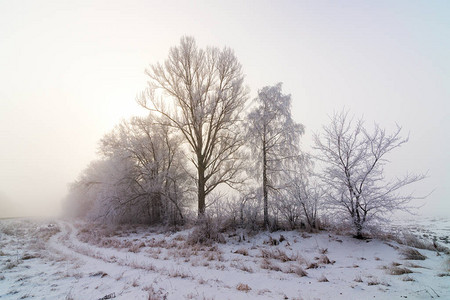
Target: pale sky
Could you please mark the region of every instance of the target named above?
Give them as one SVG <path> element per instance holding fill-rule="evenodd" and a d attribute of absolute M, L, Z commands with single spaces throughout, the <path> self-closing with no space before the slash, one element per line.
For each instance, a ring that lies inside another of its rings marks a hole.
<path fill-rule="evenodd" d="M 69 183 L 95 158 L 98 140 L 124 118 L 147 113 L 135 103 L 135 95 L 146 87 L 144 70 L 148 65 L 165 59 L 171 46 L 178 45 L 181 35 L 194 36 L 200 46 L 232 47 L 242 65 L 253 99 L 259 88 L 284 81 L 283 90 L 293 96 L 293 117 L 307 127 L 302 147 L 310 148 L 312 132 L 318 132 L 330 114 L 345 107 L 357 116 L 363 115 L 369 125 L 375 121 L 387 128 L 393 128 L 396 122 L 402 126 L 404 135 L 410 134 L 410 141 L 391 156 L 392 164 L 388 169 L 388 176 L 400 175 L 408 172 L 428 172 L 429 178 L 413 188 L 422 195 L 434 190 L 421 210 L 425 214 L 449 216 L 450 212 L 450 135 L 450 1 L 294 1 L 20 1 L 0 0 L 0 210 L 9 203 L 27 215 L 57 213 Z"/>

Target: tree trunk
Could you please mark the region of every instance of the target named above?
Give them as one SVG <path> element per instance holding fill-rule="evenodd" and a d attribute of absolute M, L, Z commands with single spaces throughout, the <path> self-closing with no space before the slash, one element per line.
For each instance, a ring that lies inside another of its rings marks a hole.
<path fill-rule="evenodd" d="M 161 219 L 161 205 L 162 203 L 161 198 L 161 194 L 159 193 L 155 193 L 157 194 L 153 195 L 152 208 L 152 223 L 155 224 L 160 223 Z"/>
<path fill-rule="evenodd" d="M 362 223 L 358 210 L 356 211 L 357 215 L 355 220 L 354 218 L 354 224 L 356 229 L 356 233 L 355 238 L 359 239 L 363 239 L 362 230 Z"/>
<path fill-rule="evenodd" d="M 198 172 L 198 218 L 201 219 L 204 217 L 205 213 L 205 199 L 206 195 L 205 190 L 205 171 L 204 167 L 200 164 L 199 163 Z"/>
<path fill-rule="evenodd" d="M 267 163 L 266 150 L 264 145 L 263 150 L 263 188 L 264 208 L 264 227 L 265 229 L 269 229 L 269 225 L 268 208 L 268 198 L 267 179 Z"/>

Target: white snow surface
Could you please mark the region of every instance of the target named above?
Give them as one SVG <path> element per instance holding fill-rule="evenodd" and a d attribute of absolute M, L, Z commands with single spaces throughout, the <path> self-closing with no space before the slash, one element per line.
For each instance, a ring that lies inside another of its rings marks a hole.
<path fill-rule="evenodd" d="M 62 220 L 51 221 L 20 219 L 0 219 L 0 299 L 177 299 L 404 299 L 450 299 L 450 262 L 447 254 L 429 250 L 416 249 L 426 256 L 426 260 L 406 260 L 400 252 L 407 247 L 396 242 L 377 239 L 358 240 L 351 237 L 323 231 L 315 234 L 296 231 L 263 232 L 252 236 L 246 232 L 224 233 L 226 244 L 213 243 L 209 246 L 191 245 L 186 242 L 193 229 L 172 232 L 143 226 L 125 226 L 113 227 Z M 393 275 L 389 274 L 394 267 L 411 269 L 411 274 Z M 269 240 L 279 240 L 283 236 L 279 245 L 272 245 Z M 440 234 L 449 234 L 448 227 L 441 228 Z M 301 276 L 301 270 L 306 272 L 307 276 Z"/>

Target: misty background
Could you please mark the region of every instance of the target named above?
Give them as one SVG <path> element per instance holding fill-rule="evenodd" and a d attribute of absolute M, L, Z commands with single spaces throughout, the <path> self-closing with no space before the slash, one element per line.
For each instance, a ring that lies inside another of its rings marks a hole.
<path fill-rule="evenodd" d="M 147 86 L 144 70 L 148 65 L 165 60 L 170 46 L 177 45 L 182 35 L 194 36 L 200 46 L 231 46 L 242 64 L 252 99 L 263 86 L 283 82 L 283 92 L 292 94 L 293 118 L 307 127 L 302 142 L 303 150 L 311 150 L 312 133 L 321 131 L 321 126 L 329 122 L 328 115 L 345 108 L 357 117 L 364 115 L 367 124 L 378 122 L 382 127 L 393 129 L 397 123 L 403 127 L 403 136 L 410 134 L 410 141 L 391 155 L 388 176 L 394 176 L 412 172 L 428 172 L 429 178 L 411 188 L 420 196 L 435 190 L 423 203 L 420 213 L 438 216 L 448 216 L 450 212 L 449 140 L 450 118 L 450 4 L 446 1 L 421 2 L 397 1 L 360 2 L 304 1 L 208 1 L 160 3 L 156 1 L 0 1 L 0 216 L 54 215 L 60 212 L 62 200 L 67 192 L 67 187 L 96 155 L 97 144 L 100 138 L 124 118 L 148 113 L 135 102 L 135 96 Z"/>

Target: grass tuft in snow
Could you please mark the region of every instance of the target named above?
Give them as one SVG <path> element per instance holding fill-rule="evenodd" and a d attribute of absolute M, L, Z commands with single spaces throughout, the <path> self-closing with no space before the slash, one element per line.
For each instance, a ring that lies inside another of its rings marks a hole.
<path fill-rule="evenodd" d="M 236 262 L 238 263 L 231 263 L 230 266 L 237 269 L 241 270 L 245 272 L 252 273 L 254 272 L 252 268 L 246 265 L 241 262 Z"/>
<path fill-rule="evenodd" d="M 236 249 L 238 250 L 234 251 L 234 253 L 243 255 L 244 256 L 248 256 L 248 250 L 244 248 L 239 248 L 241 249 Z"/>
<path fill-rule="evenodd" d="M 408 275 L 406 275 L 406 276 L 402 278 L 402 281 L 409 282 L 413 282 L 416 280 Z"/>
<path fill-rule="evenodd" d="M 321 264 L 334 264 L 335 262 L 334 260 L 330 260 L 326 255 L 321 255 L 321 256 L 317 258 L 317 262 Z"/>
<path fill-rule="evenodd" d="M 391 266 L 386 268 L 386 273 L 390 274 L 391 275 L 401 275 L 406 274 L 413 273 L 413 271 L 409 269 L 404 267 L 399 267 Z"/>
<path fill-rule="evenodd" d="M 286 273 L 295 274 L 299 276 L 300 277 L 304 277 L 308 275 L 307 272 L 300 267 L 296 266 L 291 266 L 284 272 Z"/>
<path fill-rule="evenodd" d="M 261 257 L 268 259 L 272 259 L 279 260 L 283 262 L 294 261 L 298 259 L 298 256 L 294 255 L 290 256 L 283 251 L 284 250 L 277 249 L 273 250 L 261 249 Z"/>
<path fill-rule="evenodd" d="M 260 266 L 263 270 L 264 269 L 275 271 L 282 271 L 282 269 L 277 265 L 272 263 L 269 259 L 265 258 L 261 264 Z"/>
<path fill-rule="evenodd" d="M 406 248 L 401 251 L 401 253 L 405 260 L 425 260 L 427 257 L 423 255 L 418 251 L 416 249 L 410 248 Z"/>
<path fill-rule="evenodd" d="M 247 284 L 239 283 L 236 288 L 236 289 L 240 291 L 249 292 L 251 289 Z"/>
<path fill-rule="evenodd" d="M 372 278 L 367 282 L 368 286 L 370 286 L 379 285 L 380 283 L 376 278 Z"/>
<path fill-rule="evenodd" d="M 19 265 L 19 261 L 11 261 L 13 262 L 8 262 L 5 267 L 6 270 L 10 270 L 18 266 Z"/>

